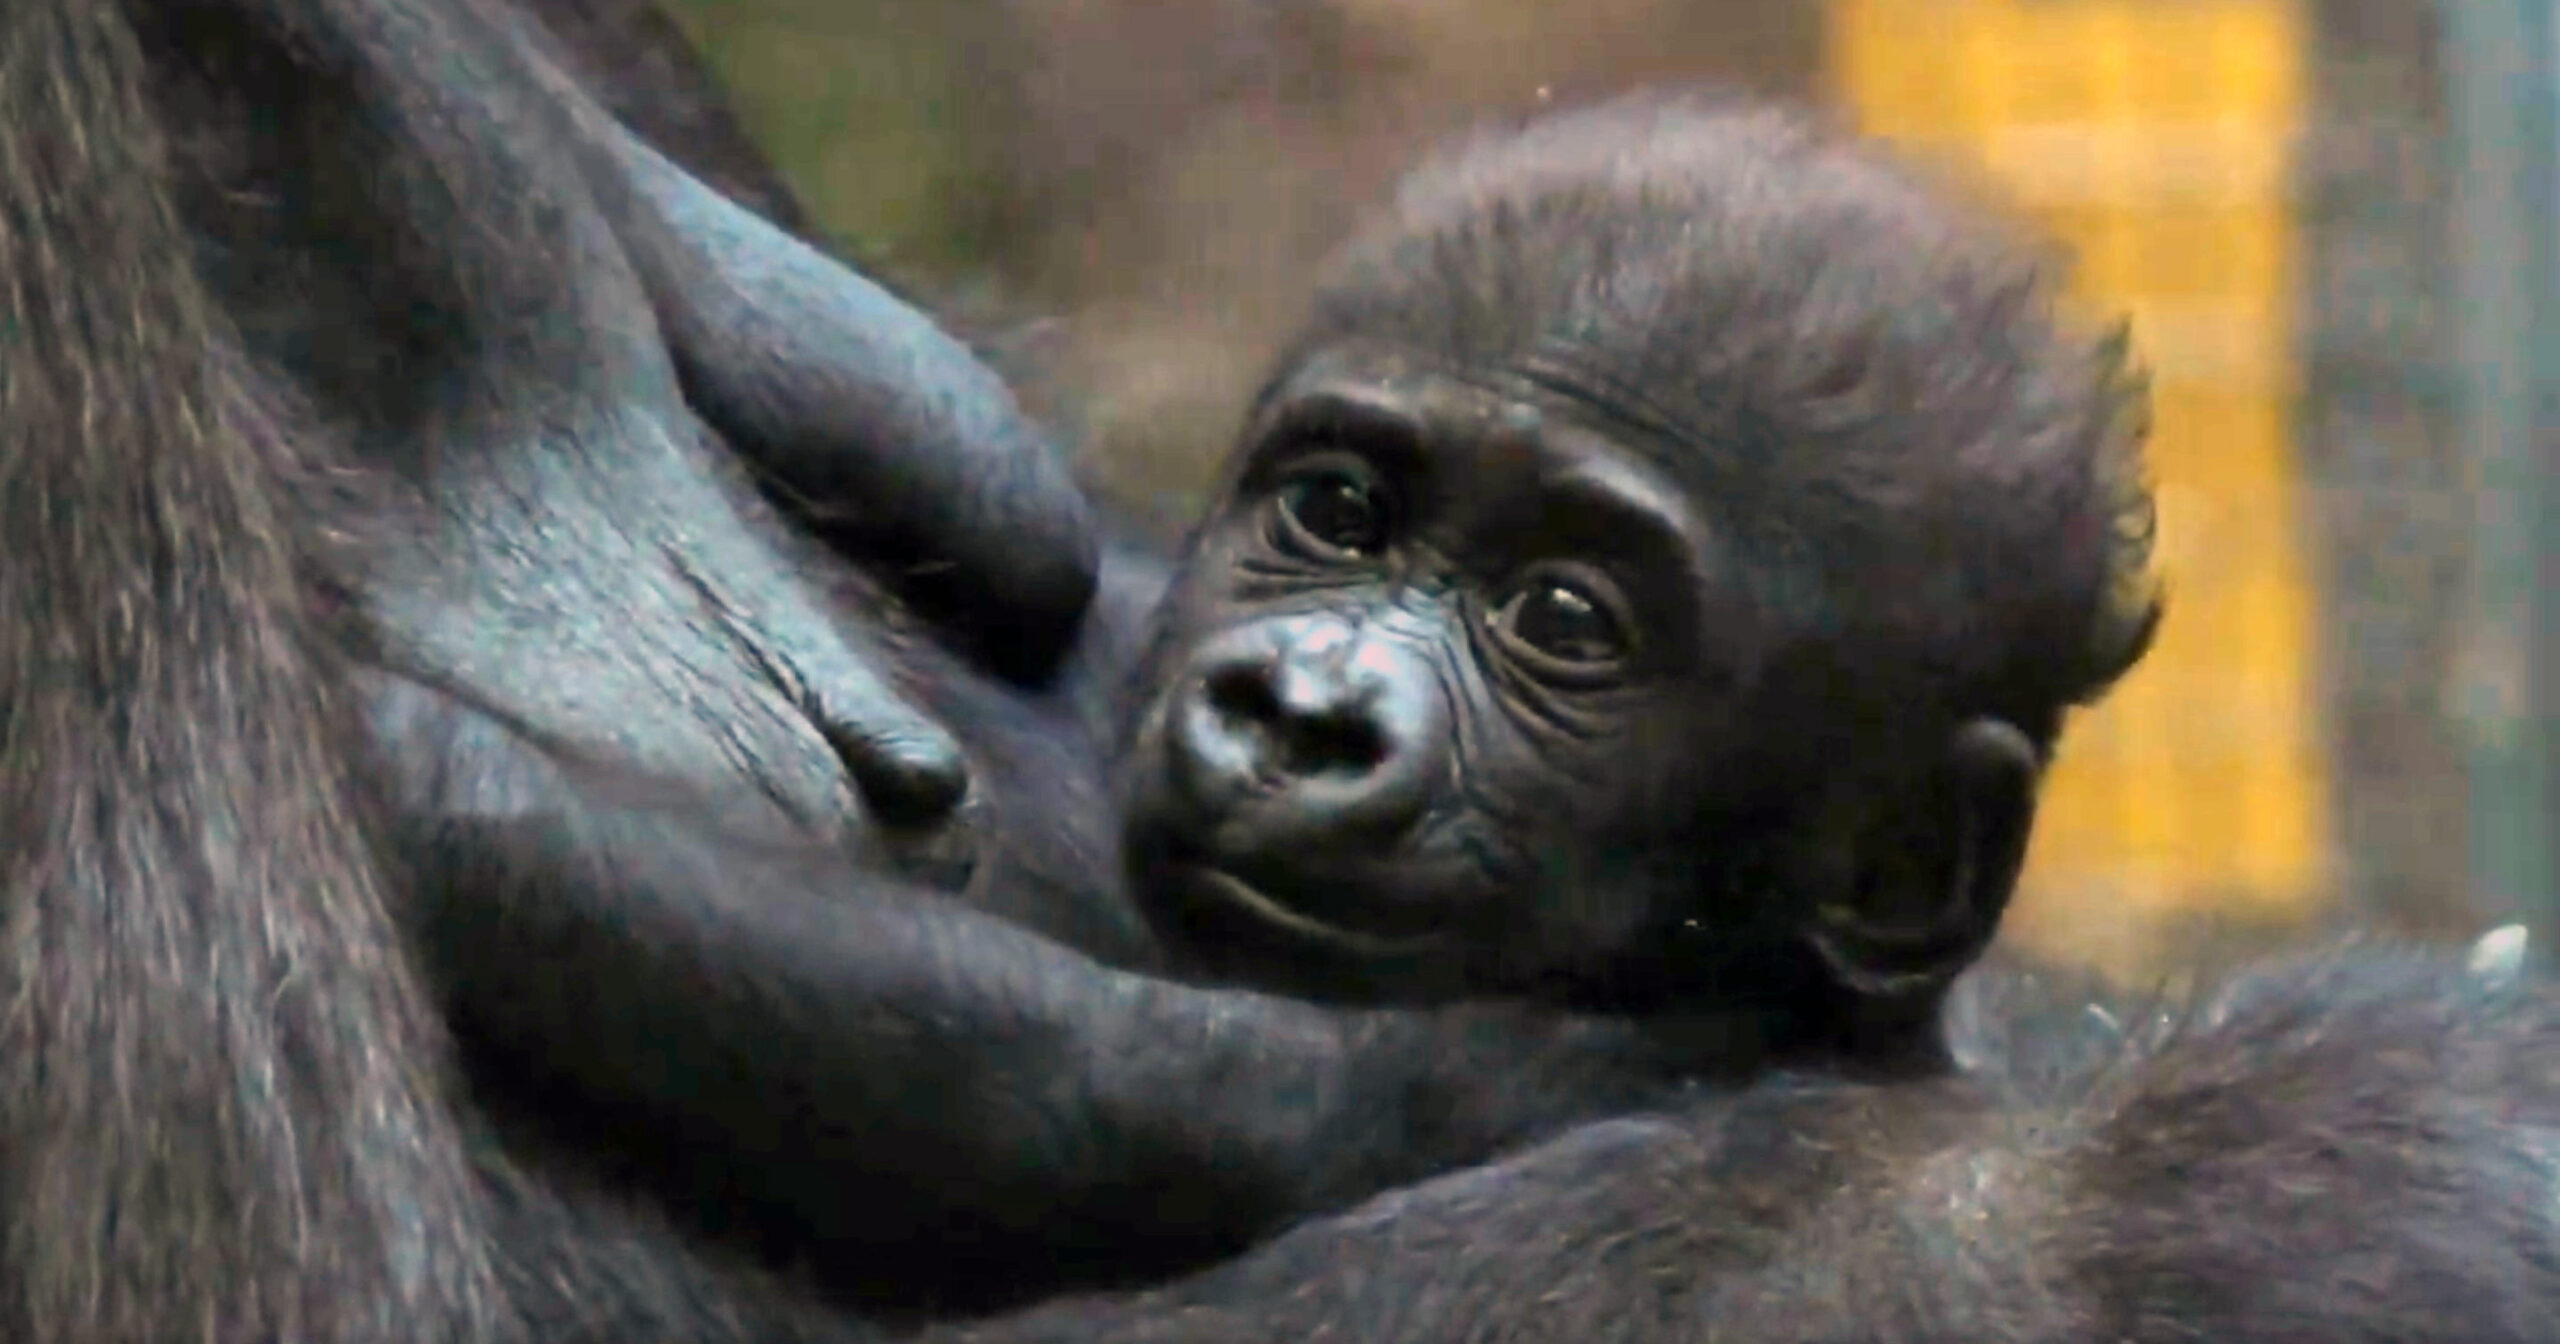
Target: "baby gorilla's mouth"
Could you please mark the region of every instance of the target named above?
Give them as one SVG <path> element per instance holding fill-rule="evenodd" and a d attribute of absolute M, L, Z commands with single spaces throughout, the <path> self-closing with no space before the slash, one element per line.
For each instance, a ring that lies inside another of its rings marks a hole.
<path fill-rule="evenodd" d="M 1190 886 L 1201 896 L 1300 937 L 1368 957 L 1406 956 L 1429 951 L 1447 941 L 1450 935 L 1444 930 L 1408 933 L 1356 929 L 1307 911 L 1299 904 L 1278 899 L 1231 873 L 1217 868 L 1200 866 L 1189 869 Z"/>

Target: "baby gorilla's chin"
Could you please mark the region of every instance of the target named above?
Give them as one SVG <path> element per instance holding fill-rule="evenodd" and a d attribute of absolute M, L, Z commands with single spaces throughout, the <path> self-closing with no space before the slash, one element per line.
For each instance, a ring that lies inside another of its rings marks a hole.
<path fill-rule="evenodd" d="M 1182 828 L 1161 826 L 1162 818 L 1133 807 L 1123 842 L 1129 894 L 1159 940 L 1184 962 L 1221 979 L 1309 997 L 1371 1001 L 1447 997 L 1464 983 L 1469 949 L 1442 917 L 1444 908 L 1407 901 L 1367 901 L 1355 883 L 1319 884 L 1301 879 L 1281 880 L 1259 868 L 1223 862 L 1196 846 Z"/>
<path fill-rule="evenodd" d="M 1452 941 L 1446 929 L 1426 927 L 1429 909 L 1363 905 L 1357 893 L 1336 892 L 1334 900 L 1310 900 L 1310 887 L 1265 889 L 1228 870 L 1200 865 L 1179 876 L 1195 894 L 1195 899 L 1221 905 L 1296 938 L 1333 947 L 1351 955 L 1372 958 L 1410 957 L 1427 953 Z M 1357 917 L 1373 910 L 1403 918 L 1391 922 L 1408 926 L 1405 930 L 1360 928 Z M 1342 906 L 1344 914 L 1334 919 L 1321 912 L 1327 906 Z"/>

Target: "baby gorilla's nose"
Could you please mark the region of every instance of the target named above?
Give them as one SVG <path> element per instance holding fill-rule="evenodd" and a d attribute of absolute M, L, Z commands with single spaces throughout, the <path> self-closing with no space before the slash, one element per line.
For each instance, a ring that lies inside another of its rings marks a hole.
<path fill-rule="evenodd" d="M 1169 742 L 1175 782 L 1213 822 L 1222 847 L 1265 852 L 1281 846 L 1372 847 L 1402 835 L 1424 814 L 1448 737 L 1440 698 L 1423 660 L 1397 642 L 1332 617 L 1304 616 L 1263 621 L 1226 634 L 1203 649 L 1173 719 Z"/>
<path fill-rule="evenodd" d="M 1367 774 L 1383 764 L 1389 752 L 1384 733 L 1368 712 L 1366 701 L 1337 677 L 1311 672 L 1299 663 L 1241 664 L 1213 670 L 1204 682 L 1209 705 L 1221 729 L 1252 745 L 1259 768 L 1285 776 L 1312 777 L 1331 775 L 1349 778 Z"/>

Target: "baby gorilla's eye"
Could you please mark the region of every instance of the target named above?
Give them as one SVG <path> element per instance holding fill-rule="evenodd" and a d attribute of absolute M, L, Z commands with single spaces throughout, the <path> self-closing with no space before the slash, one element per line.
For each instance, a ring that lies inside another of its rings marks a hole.
<path fill-rule="evenodd" d="M 1374 554 L 1387 540 L 1390 522 L 1389 499 L 1372 474 L 1351 459 L 1329 459 L 1303 467 L 1281 485 L 1275 496 L 1283 519 L 1293 538 L 1319 554 L 1356 557 Z"/>
<path fill-rule="evenodd" d="M 1552 671 L 1588 673 L 1613 668 L 1634 651 L 1635 635 L 1621 595 L 1607 577 L 1583 567 L 1556 564 L 1531 570 L 1492 614 L 1492 627 L 1506 643 Z"/>

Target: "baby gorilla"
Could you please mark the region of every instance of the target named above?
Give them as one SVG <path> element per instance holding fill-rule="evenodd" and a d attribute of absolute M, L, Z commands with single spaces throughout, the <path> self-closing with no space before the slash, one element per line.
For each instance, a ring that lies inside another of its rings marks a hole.
<path fill-rule="evenodd" d="M 1835 1068 L 1685 1093 L 1300 1227 L 1214 1271 L 1137 1298 L 1068 1302 L 962 1332 L 979 1344 L 1499 1340 L 2533 1340 L 2560 1337 L 2560 1002 L 2494 937 L 2474 957 L 2368 948 L 2254 966 L 2182 1011 L 2057 1012 L 1987 972 L 1956 1000 L 1965 1071 L 1950 1068 L 1945 989 L 1993 934 L 2028 830 L 2035 775 L 2069 705 L 2095 694 L 2139 656 L 2155 623 L 2139 390 L 2118 342 L 2058 320 L 2048 273 L 2018 238 L 1859 146 L 1791 113 L 1678 97 L 1637 97 L 1486 137 L 1413 176 L 1384 227 L 1353 246 L 1253 414 L 1244 447 L 1163 608 L 1126 768 L 1132 890 L 1165 935 L 1227 976 L 1418 1000 L 1492 991 L 1643 1013 L 1754 1003 L 1799 1060 L 1906 1074 L 1844 1080 Z"/>
<path fill-rule="evenodd" d="M 1350 247 L 1264 392 L 1158 616 L 1123 770 L 1131 890 L 1160 931 L 1217 973 L 1310 994 L 1420 999 L 1495 992 L 1613 1010 L 1765 1002 L 1826 1043 L 1930 1049 L 1936 995 L 1996 931 L 2029 827 L 2036 774 L 2069 705 L 2096 696 L 2142 653 L 2157 613 L 2147 572 L 2150 502 L 2141 477 L 2142 392 L 2116 335 L 2081 332 L 2057 318 L 2043 258 L 2018 235 L 1780 111 L 1643 98 L 1491 136 L 1411 176 L 1385 225 Z"/>

